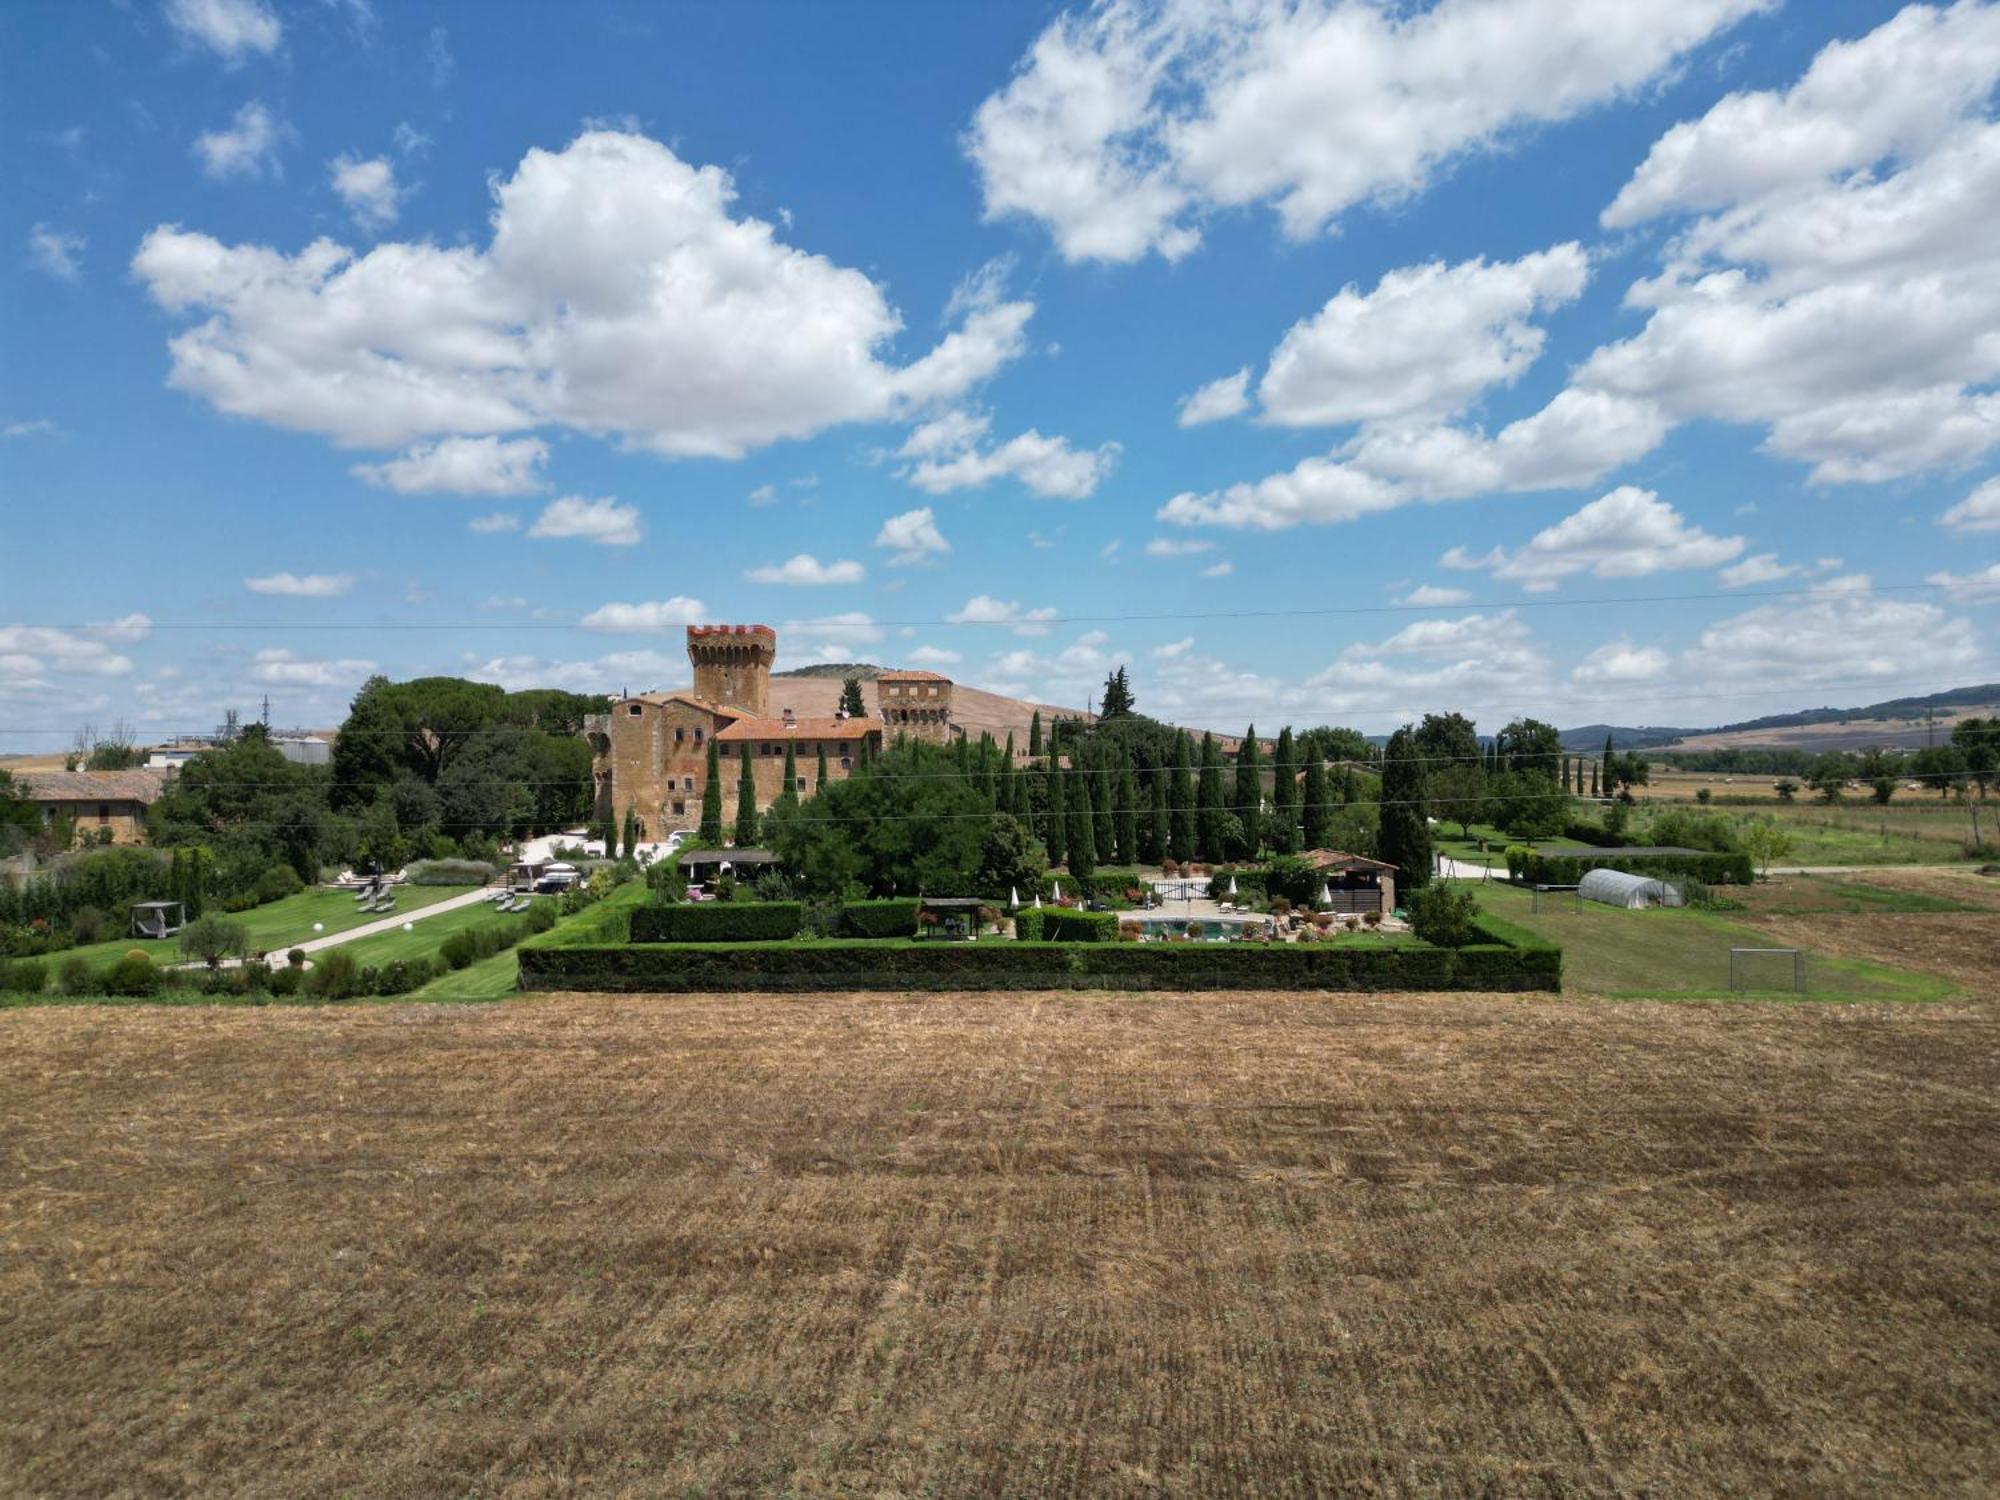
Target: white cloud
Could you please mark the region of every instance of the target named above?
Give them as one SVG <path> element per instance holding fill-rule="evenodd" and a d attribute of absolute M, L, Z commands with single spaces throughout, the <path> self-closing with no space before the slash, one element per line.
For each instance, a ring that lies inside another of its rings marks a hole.
<path fill-rule="evenodd" d="M 1214 578 L 1228 576 L 1234 572 L 1234 564 L 1224 559 L 1200 570 L 1200 577 Z"/>
<path fill-rule="evenodd" d="M 1742 587 L 1778 581 L 1798 575 L 1804 570 L 1798 564 L 1780 564 L 1776 552 L 1752 555 L 1731 566 L 1721 569 L 1717 577 L 1727 587 Z"/>
<path fill-rule="evenodd" d="M 153 623 L 145 613 L 133 612 L 115 620 L 93 623 L 89 628 L 90 636 L 99 639 L 128 643 L 144 639 L 150 635 Z"/>
<path fill-rule="evenodd" d="M 1976 637 L 1967 621 L 1948 617 L 1936 606 L 1872 594 L 1867 575 L 1852 575 L 1830 581 L 1804 600 L 1763 605 L 1711 625 L 1681 657 L 1681 673 L 1722 694 L 1742 690 L 1768 694 L 1777 683 L 1790 695 L 1828 681 L 1847 686 L 1857 681 L 1906 682 L 1918 671 L 1938 681 L 1978 666 L 1981 659 Z"/>
<path fill-rule="evenodd" d="M 233 67 L 252 53 L 267 55 L 277 50 L 282 37 L 282 25 L 264 0 L 166 0 L 163 11 L 172 28 L 183 38 L 207 47 Z"/>
<path fill-rule="evenodd" d="M 30 264 L 46 274 L 60 280 L 75 282 L 81 274 L 80 257 L 88 242 L 79 234 L 39 222 L 33 225 L 27 242 Z"/>
<path fill-rule="evenodd" d="M 981 446 L 990 424 L 987 418 L 955 409 L 915 428 L 897 456 L 918 460 L 900 475 L 918 488 L 934 494 L 982 486 L 1001 477 L 1014 477 L 1038 497 L 1074 500 L 1088 498 L 1112 469 L 1121 450 L 1117 443 L 1107 443 L 1094 450 L 1076 450 L 1063 437 L 1046 437 L 1032 429 L 996 446 Z"/>
<path fill-rule="evenodd" d="M 1644 86 L 1698 45 L 1768 0 L 1450 0 L 1421 11 L 1343 0 L 1307 5 L 1203 5 L 1172 0 L 1109 0 L 1082 14 L 1063 14 L 1040 35 L 1007 87 L 980 104 L 964 145 L 980 174 L 987 218 L 1021 213 L 1045 225 L 1068 260 L 1134 261 L 1151 251 L 1174 260 L 1196 247 L 1202 215 L 1224 208 L 1270 203 L 1291 237 L 1312 236 L 1354 205 L 1411 198 L 1465 157 L 1500 146 L 1524 127 L 1567 119 Z"/>
<path fill-rule="evenodd" d="M 330 181 L 357 225 L 369 231 L 384 229 L 396 220 L 403 191 L 397 183 L 393 164 L 384 156 L 364 159 L 344 154 L 329 163 Z"/>
<path fill-rule="evenodd" d="M 1540 356 L 1546 334 L 1528 318 L 1576 300 L 1589 277 L 1589 261 L 1573 241 L 1506 263 L 1476 259 L 1451 266 L 1436 262 L 1390 271 L 1366 294 L 1351 284 L 1287 332 L 1272 355 L 1258 389 L 1264 421 L 1287 426 L 1317 426 L 1406 417 L 1441 417 L 1458 411 L 1489 388 L 1513 383 Z"/>
<path fill-rule="evenodd" d="M 245 588 L 254 593 L 273 596 L 325 599 L 341 597 L 350 592 L 355 582 L 354 576 L 349 574 L 318 574 L 296 575 L 287 570 L 273 574 L 243 579 Z"/>
<path fill-rule="evenodd" d="M 923 645 L 913 649 L 907 653 L 907 661 L 922 666 L 939 666 L 956 664 L 963 660 L 962 654 L 953 650 L 927 645 Z"/>
<path fill-rule="evenodd" d="M 1150 655 L 1157 660 L 1170 660 L 1186 655 L 1195 646 L 1194 638 L 1189 636 L 1170 643 L 1163 644 L 1152 649 Z"/>
<path fill-rule="evenodd" d="M 709 618 L 707 607 L 698 599 L 678 595 L 665 600 L 637 603 L 608 603 L 584 616 L 581 623 L 587 629 L 621 632 L 652 632 L 667 631 L 703 622 Z"/>
<path fill-rule="evenodd" d="M 370 484 L 405 494 L 457 494 L 477 496 L 498 496 L 530 493 L 541 487 L 540 469 L 550 455 L 548 445 L 539 438 L 504 439 L 489 436 L 446 438 L 413 447 L 401 456 L 378 464 L 357 464 L 349 472 Z"/>
<path fill-rule="evenodd" d="M 62 430 L 52 419 L 37 418 L 11 422 L 0 428 L 0 437 L 11 440 L 38 437 L 56 437 L 62 435 Z"/>
<path fill-rule="evenodd" d="M 520 520 L 514 515 L 502 511 L 471 519 L 467 524 L 470 531 L 479 535 L 490 535 L 516 531 L 520 529 Z"/>
<path fill-rule="evenodd" d="M 1404 605 L 1418 607 L 1445 607 L 1461 605 L 1468 602 L 1471 597 L 1469 592 L 1463 589 L 1425 584 L 1413 588 L 1397 602 Z"/>
<path fill-rule="evenodd" d="M 1667 652 L 1656 647 L 1635 646 L 1628 638 L 1621 637 L 1596 648 L 1570 672 L 1570 680 L 1581 685 L 1620 685 L 1653 681 L 1665 675 L 1671 668 L 1671 658 Z"/>
<path fill-rule="evenodd" d="M 774 485 L 766 483 L 753 488 L 746 497 L 752 507 L 765 507 L 775 503 L 778 497 Z"/>
<path fill-rule="evenodd" d="M 976 595 L 957 611 L 948 617 L 953 624 L 1002 624 L 1011 626 L 1015 634 L 1021 636 L 1045 636 L 1050 632 L 1048 622 L 1058 615 L 1053 606 L 1024 610 L 1018 601 L 1004 601 L 985 595 Z"/>
<path fill-rule="evenodd" d="M 1144 550 L 1147 556 L 1158 558 L 1171 558 L 1201 554 L 1214 550 L 1215 543 L 1205 540 L 1156 537 L 1148 541 Z"/>
<path fill-rule="evenodd" d="M 15 684 L 41 679 L 45 673 L 106 677 L 124 676 L 132 671 L 131 659 L 113 650 L 96 636 L 122 642 L 139 638 L 147 632 L 151 622 L 136 614 L 123 622 L 88 633 L 20 624 L 0 626 L 0 676 Z"/>
<path fill-rule="evenodd" d="M 1960 575 L 1947 571 L 1938 571 L 1927 576 L 1927 582 L 1944 590 L 1948 598 L 1957 602 L 1983 602 L 2000 599 L 2000 563 L 1993 563 L 1968 575 Z"/>
<path fill-rule="evenodd" d="M 886 519 L 873 540 L 873 546 L 891 549 L 890 566 L 907 566 L 950 553 L 951 546 L 936 524 L 932 508 L 925 506 Z"/>
<path fill-rule="evenodd" d="M 359 683 L 375 671 L 377 663 L 363 659 L 311 659 L 284 647 L 257 651 L 250 672 L 251 678 L 260 683 L 276 686 L 319 688 L 337 688 Z"/>
<path fill-rule="evenodd" d="M 747 570 L 744 576 L 750 581 L 763 584 L 814 586 L 850 584 L 860 582 L 866 574 L 862 565 L 855 561 L 838 561 L 824 564 L 812 555 L 803 553 L 795 555 L 782 564 L 767 564 Z"/>
<path fill-rule="evenodd" d="M 1204 385 L 1183 399 L 1179 406 L 1178 425 L 1185 428 L 1222 420 L 1241 414 L 1251 406 L 1247 388 L 1252 370 L 1246 365 L 1233 374 L 1221 377 Z"/>
<path fill-rule="evenodd" d="M 253 100 L 241 106 L 228 127 L 198 135 L 193 150 L 207 176 L 218 181 L 235 177 L 259 178 L 267 174 L 282 175 L 276 149 L 282 130 L 280 123 L 260 101 Z"/>
<path fill-rule="evenodd" d="M 844 423 L 904 417 L 961 396 L 1019 353 L 1032 304 L 1020 301 L 977 307 L 927 355 L 900 366 L 883 357 L 902 320 L 867 276 L 781 243 L 770 223 L 732 215 L 735 187 L 725 171 L 686 164 L 663 145 L 638 135 L 592 130 L 559 151 L 530 150 L 510 177 L 495 180 L 491 238 L 485 248 L 384 241 L 362 256 L 323 238 L 293 255 L 161 225 L 145 236 L 132 267 L 161 307 L 200 320 L 171 340 L 172 383 L 225 411 L 363 446 L 394 447 L 432 436 L 495 434 L 544 424 L 564 426 L 666 456 L 738 457 L 749 449 Z"/>
<path fill-rule="evenodd" d="M 639 509 L 632 505 L 622 505 L 610 497 L 592 500 L 578 496 L 569 496 L 550 502 L 529 529 L 528 536 L 535 538 L 575 538 L 613 546 L 636 545 L 642 538 Z"/>
<path fill-rule="evenodd" d="M 1547 696 L 1554 680 L 1548 659 L 1526 624 L 1512 610 L 1496 614 L 1474 613 L 1452 619 L 1426 619 L 1406 625 L 1382 641 L 1345 646 L 1327 667 L 1305 679 L 1297 691 L 1276 687 L 1273 700 L 1314 718 L 1336 715 L 1382 714 L 1402 721 L 1429 712 Z"/>
<path fill-rule="evenodd" d="M 780 654 L 787 663 L 798 662 L 852 661 L 857 659 L 860 648 L 877 644 L 886 639 L 886 633 L 866 612 L 850 611 L 809 619 L 784 621 L 779 628 Z"/>
<path fill-rule="evenodd" d="M 1743 537 L 1718 538 L 1693 525 L 1654 493 L 1625 485 L 1588 504 L 1513 551 L 1497 547 L 1483 557 L 1472 557 L 1463 548 L 1454 547 L 1440 560 L 1449 568 L 1490 570 L 1496 579 L 1520 582 L 1531 591 L 1551 590 L 1561 578 L 1581 573 L 1605 579 L 1642 577 L 1665 571 L 1717 566 L 1739 555 L 1747 544 Z"/>
<path fill-rule="evenodd" d="M 2000 476 L 1983 483 L 1963 500 L 1946 510 L 1938 519 L 1938 524 L 1953 530 L 1968 532 L 2000 531 Z"/>

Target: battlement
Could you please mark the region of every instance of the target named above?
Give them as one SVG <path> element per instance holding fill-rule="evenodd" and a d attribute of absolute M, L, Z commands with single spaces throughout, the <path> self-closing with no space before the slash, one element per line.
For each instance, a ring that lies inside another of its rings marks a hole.
<path fill-rule="evenodd" d="M 693 670 L 695 695 L 710 702 L 738 707 L 760 718 L 768 714 L 770 672 L 775 660 L 777 632 L 766 624 L 739 625 L 689 625 L 686 632 L 686 649 Z"/>

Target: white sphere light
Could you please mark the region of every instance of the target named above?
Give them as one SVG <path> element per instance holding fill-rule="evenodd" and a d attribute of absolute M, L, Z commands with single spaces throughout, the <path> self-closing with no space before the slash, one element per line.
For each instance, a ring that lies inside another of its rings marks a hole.
<path fill-rule="evenodd" d="M 413 922 L 407 921 L 402 924 L 402 930 L 406 932 L 413 931 Z"/>
<path fill-rule="evenodd" d="M 321 933 L 325 930 L 323 922 L 315 922 L 313 925 L 313 931 L 316 933 Z"/>

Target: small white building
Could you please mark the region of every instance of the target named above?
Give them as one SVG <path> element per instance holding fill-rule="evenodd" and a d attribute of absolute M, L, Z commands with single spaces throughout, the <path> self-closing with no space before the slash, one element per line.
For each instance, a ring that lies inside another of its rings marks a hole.
<path fill-rule="evenodd" d="M 1585 871 L 1579 884 L 1579 894 L 1583 899 L 1626 909 L 1639 909 L 1653 907 L 1678 907 L 1684 904 L 1681 890 L 1676 886 L 1658 879 L 1616 870 L 1599 868 Z"/>

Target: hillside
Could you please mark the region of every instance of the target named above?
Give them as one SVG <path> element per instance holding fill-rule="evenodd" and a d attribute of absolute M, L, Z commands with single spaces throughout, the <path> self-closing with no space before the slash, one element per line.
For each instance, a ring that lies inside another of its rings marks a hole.
<path fill-rule="evenodd" d="M 1561 731 L 1564 748 L 1588 754 L 1601 749 L 1608 731 L 1619 748 L 1690 750 L 1794 748 L 1813 751 L 1850 750 L 1872 746 L 1915 749 L 1944 736 L 1962 718 L 2000 713 L 2000 682 L 1962 687 L 1927 695 L 1902 697 L 1853 708 L 1823 707 L 1767 716 L 1706 729 L 1594 724 Z"/>

